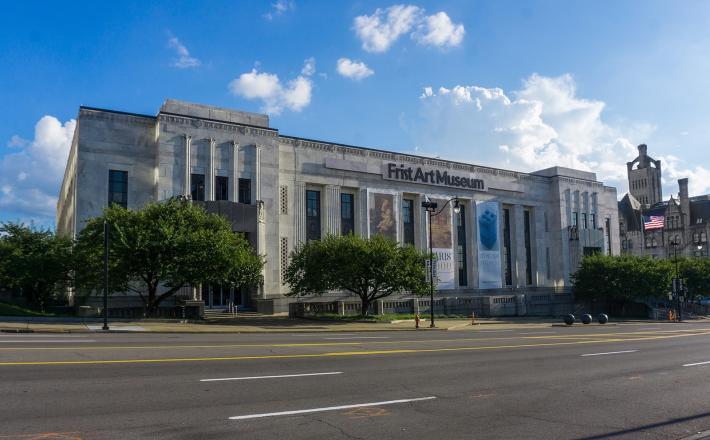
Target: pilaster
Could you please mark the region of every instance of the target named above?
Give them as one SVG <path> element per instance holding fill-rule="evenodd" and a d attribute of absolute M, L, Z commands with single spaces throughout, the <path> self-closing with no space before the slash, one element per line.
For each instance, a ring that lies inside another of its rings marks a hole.
<path fill-rule="evenodd" d="M 340 186 L 334 185 L 325 185 L 325 191 L 326 195 L 324 212 L 326 213 L 326 217 L 325 221 L 326 225 L 326 234 L 336 235 L 340 235 L 340 198 L 341 190 Z"/>
<path fill-rule="evenodd" d="M 208 167 L 206 175 L 206 200 L 211 201 L 215 200 L 215 165 L 214 160 L 215 154 L 216 142 L 214 138 L 209 138 L 208 161 Z"/>
<path fill-rule="evenodd" d="M 294 200 L 293 204 L 294 208 L 293 216 L 294 220 L 294 249 L 306 241 L 306 217 L 305 194 L 305 184 L 301 182 L 296 182 L 294 185 L 294 189 L 293 194 Z"/>
<path fill-rule="evenodd" d="M 255 145 L 255 155 L 254 174 L 255 178 L 254 193 L 254 200 L 261 200 L 261 159 L 262 145 Z"/>
<path fill-rule="evenodd" d="M 184 162 L 185 160 L 184 179 L 184 186 L 183 195 L 188 196 L 191 194 L 191 136 L 185 134 L 184 137 L 185 155 Z"/>
<path fill-rule="evenodd" d="M 230 169 L 231 193 L 229 196 L 229 200 L 233 202 L 238 202 L 238 180 L 239 176 L 238 169 L 239 164 L 238 162 L 240 145 L 236 141 L 232 141 L 231 153 L 230 160 Z"/>

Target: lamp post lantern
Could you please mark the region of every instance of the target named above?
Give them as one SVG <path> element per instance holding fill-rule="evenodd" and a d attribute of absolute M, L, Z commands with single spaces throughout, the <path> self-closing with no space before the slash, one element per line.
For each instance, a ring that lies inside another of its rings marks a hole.
<path fill-rule="evenodd" d="M 430 290 L 430 328 L 435 328 L 434 313 L 434 274 L 432 242 L 432 225 L 431 223 L 432 217 L 441 214 L 448 204 L 453 201 L 453 209 L 457 215 L 460 211 L 459 199 L 455 196 L 454 198 L 447 200 L 445 204 L 437 211 L 438 203 L 429 201 L 428 199 L 422 202 L 422 207 L 428 212 L 429 236 L 429 268 Z"/>

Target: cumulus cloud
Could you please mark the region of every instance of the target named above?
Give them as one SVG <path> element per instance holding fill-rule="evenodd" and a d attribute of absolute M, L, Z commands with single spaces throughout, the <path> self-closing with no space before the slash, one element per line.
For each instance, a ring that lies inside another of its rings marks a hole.
<path fill-rule="evenodd" d="M 53 226 L 57 199 L 76 123 L 73 119 L 63 123 L 53 116 L 44 116 L 35 125 L 34 139 L 29 141 L 13 135 L 13 141 L 20 140 L 16 150 L 0 158 L 0 210 L 22 218 L 34 219 L 48 226 Z"/>
<path fill-rule="evenodd" d="M 264 13 L 264 18 L 270 21 L 277 17 L 281 16 L 295 9 L 295 3 L 290 0 L 279 0 L 271 4 L 271 10 L 265 14 Z"/>
<path fill-rule="evenodd" d="M 174 61 L 173 66 L 178 68 L 183 69 L 198 67 L 201 63 L 197 58 L 191 56 L 189 50 L 180 41 L 177 37 L 171 36 L 168 41 L 168 46 L 173 49 L 174 49 L 178 58 Z"/>
<path fill-rule="evenodd" d="M 233 95 L 252 100 L 262 100 L 262 111 L 272 114 L 279 114 L 286 109 L 299 112 L 309 104 L 311 99 L 313 84 L 310 77 L 315 73 L 315 58 L 310 58 L 305 61 L 300 75 L 284 84 L 276 74 L 260 72 L 255 68 L 249 72 L 243 73 L 229 83 L 228 88 Z"/>
<path fill-rule="evenodd" d="M 354 20 L 353 28 L 357 36 L 361 40 L 363 49 L 369 52 L 381 53 L 387 51 L 401 36 L 408 34 L 420 44 L 442 48 L 459 46 L 465 33 L 463 24 L 454 24 L 445 12 L 440 12 L 426 17 L 425 9 L 412 5 L 394 5 L 384 9 L 379 8 L 371 15 L 365 15 L 357 16 Z"/>
<path fill-rule="evenodd" d="M 338 73 L 343 76 L 358 81 L 374 74 L 374 71 L 367 66 L 364 62 L 351 60 L 343 57 L 337 60 L 336 68 Z"/>
<path fill-rule="evenodd" d="M 663 173 L 662 181 L 665 199 L 672 194 L 675 198 L 678 191 L 677 179 L 688 178 L 689 194 L 694 195 L 710 194 L 710 171 L 702 166 L 698 165 L 689 168 L 682 159 L 672 155 L 667 155 L 659 158 L 661 160 Z"/>
<path fill-rule="evenodd" d="M 521 90 L 509 93 L 499 88 L 487 88 L 474 85 L 470 86 L 441 87 L 437 90 L 431 87 L 425 88 L 420 98 L 421 105 L 417 123 L 411 124 L 413 136 L 420 150 L 426 153 L 471 162 L 525 171 L 533 171 L 556 165 L 596 172 L 599 179 L 618 187 L 620 193 L 627 191 L 626 163 L 637 155 L 635 144 L 643 142 L 655 129 L 647 124 L 628 124 L 623 127 L 617 127 L 602 120 L 604 102 L 578 97 L 573 76 L 546 77 L 535 74 L 525 80 Z"/>
<path fill-rule="evenodd" d="M 454 24 L 445 12 L 438 12 L 436 14 L 426 17 L 418 27 L 418 30 L 412 35 L 415 40 L 424 45 L 430 45 L 438 47 L 456 47 L 462 42 L 465 32 L 463 24 Z"/>

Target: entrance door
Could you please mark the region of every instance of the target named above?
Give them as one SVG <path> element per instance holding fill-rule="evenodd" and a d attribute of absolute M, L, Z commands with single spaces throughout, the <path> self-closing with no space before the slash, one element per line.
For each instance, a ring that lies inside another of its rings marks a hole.
<path fill-rule="evenodd" d="M 230 288 L 217 285 L 213 285 L 211 286 L 203 286 L 202 293 L 202 297 L 205 303 L 205 308 L 216 308 L 227 307 L 230 300 Z"/>

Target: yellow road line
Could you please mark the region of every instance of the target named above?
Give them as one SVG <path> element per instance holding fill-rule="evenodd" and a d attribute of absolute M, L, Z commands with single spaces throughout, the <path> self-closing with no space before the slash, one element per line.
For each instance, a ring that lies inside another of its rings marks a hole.
<path fill-rule="evenodd" d="M 544 347 L 618 342 L 641 341 L 659 339 L 663 339 L 710 334 L 710 332 L 702 333 L 667 335 L 630 339 L 613 339 L 565 342 L 554 342 L 534 344 L 523 344 L 492 346 L 462 347 L 418 349 L 373 350 L 365 351 L 351 351 L 320 353 L 288 354 L 280 355 L 253 355 L 222 357 L 165 358 L 161 359 L 126 359 L 104 360 L 58 361 L 0 362 L 0 366 L 79 365 L 121 364 L 148 363 L 167 363 L 190 362 L 223 361 L 277 359 L 286 359 L 332 357 L 361 356 L 418 353 L 452 352 L 465 351 L 477 351 L 522 348 Z"/>
<path fill-rule="evenodd" d="M 710 329 L 684 329 L 682 330 L 652 331 L 622 332 L 557 335 L 519 336 L 506 336 L 482 338 L 423 339 L 419 340 L 384 341 L 366 340 L 350 342 L 345 341 L 339 342 L 280 343 L 270 344 L 222 344 L 200 345 L 145 345 L 123 346 L 80 346 L 26 347 L 0 347 L 0 351 L 34 351 L 41 350 L 64 351 L 69 350 L 73 351 L 102 350 L 153 349 L 198 349 L 221 348 L 285 348 L 343 346 L 384 345 L 415 343 L 428 343 L 486 341 L 525 339 L 535 340 L 558 339 L 566 340 L 571 339 L 590 339 L 614 336 L 639 336 L 672 333 L 684 333 L 695 334 L 704 330 L 709 332 Z"/>

